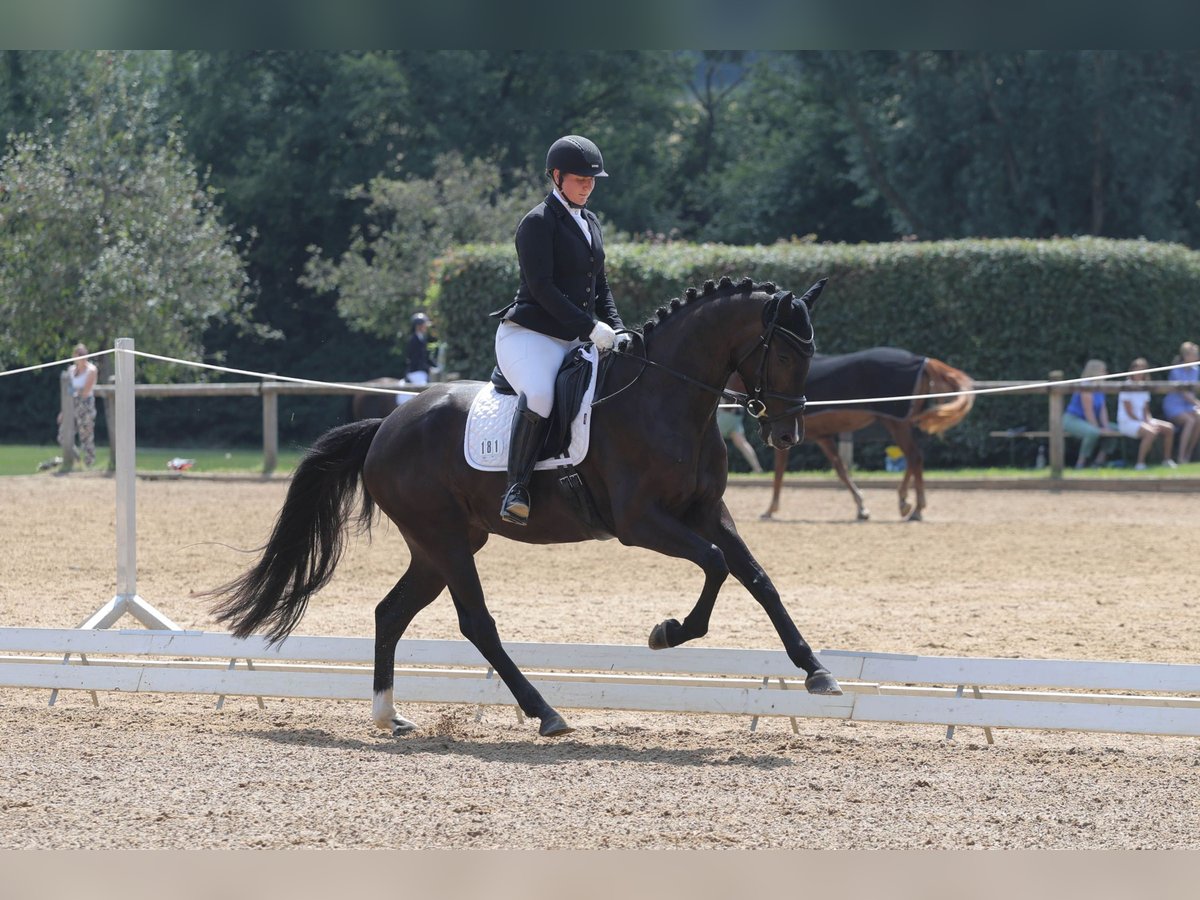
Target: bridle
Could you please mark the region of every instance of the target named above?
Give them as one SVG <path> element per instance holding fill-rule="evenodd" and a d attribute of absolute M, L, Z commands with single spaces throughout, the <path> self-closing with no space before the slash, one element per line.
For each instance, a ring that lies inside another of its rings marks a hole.
<path fill-rule="evenodd" d="M 762 347 L 762 354 L 754 380 L 754 388 L 747 394 L 726 390 L 722 392 L 743 404 L 748 414 L 765 423 L 771 423 L 784 418 L 803 414 L 807 402 L 804 394 L 797 397 L 764 390 L 771 341 L 778 335 L 791 344 L 803 355 L 812 358 L 815 348 L 811 327 L 808 337 L 802 337 L 779 323 L 780 312 L 786 303 L 790 305 L 793 295 L 789 292 L 776 292 L 764 312 L 764 318 L 768 320 L 766 329 L 754 344 L 736 362 L 734 371 L 739 371 L 743 363 L 758 347 Z M 767 416 L 766 398 L 779 399 L 793 403 L 786 410 L 773 416 Z"/>
<path fill-rule="evenodd" d="M 641 355 L 613 347 L 612 353 L 641 361 L 643 367 L 629 384 L 593 402 L 593 406 L 608 401 L 634 385 L 649 365 L 658 368 L 683 381 L 722 398 L 729 398 L 743 405 L 747 412 L 761 422 L 768 424 L 790 416 L 802 415 L 807 403 L 805 395 L 793 396 L 765 390 L 766 373 L 772 341 L 778 336 L 794 346 L 803 356 L 813 357 L 815 346 L 811 329 L 807 337 L 799 335 L 779 323 L 780 313 L 785 301 L 790 305 L 794 295 L 789 292 L 780 291 L 774 294 L 764 310 L 765 329 L 737 359 L 733 371 L 739 371 L 747 359 L 761 347 L 762 353 L 754 379 L 754 388 L 747 393 L 729 390 L 724 387 L 713 387 L 661 363 L 650 359 L 645 354 L 644 337 L 638 332 L 622 328 L 619 333 L 626 333 L 643 342 Z M 773 416 L 767 414 L 766 399 L 788 400 L 791 405 L 783 411 Z"/>

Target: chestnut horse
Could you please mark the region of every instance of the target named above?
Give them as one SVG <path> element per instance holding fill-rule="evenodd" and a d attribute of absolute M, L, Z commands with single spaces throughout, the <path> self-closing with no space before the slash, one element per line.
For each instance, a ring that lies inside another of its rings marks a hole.
<path fill-rule="evenodd" d="M 900 517 L 905 521 L 919 521 L 926 505 L 923 478 L 923 456 L 914 428 L 930 434 L 940 434 L 962 421 L 972 408 L 975 395 L 966 393 L 951 398 L 931 401 L 918 396 L 915 400 L 889 403 L 834 405 L 812 409 L 804 417 L 805 438 L 819 447 L 855 500 L 858 520 L 867 520 L 870 516 L 863 497 L 833 444 L 837 435 L 862 429 L 878 421 L 903 453 L 906 463 L 898 492 Z M 806 392 L 810 401 L 952 393 L 972 390 L 974 382 L 967 374 L 935 358 L 918 356 L 896 348 L 878 347 L 851 354 L 813 358 Z M 768 519 L 779 511 L 781 489 L 790 451 L 775 448 L 773 494 L 763 518 Z M 907 502 L 910 481 L 915 489 L 915 504 Z"/>
<path fill-rule="evenodd" d="M 590 450 L 576 471 L 589 493 L 592 515 L 580 513 L 554 471 L 535 471 L 530 484 L 533 511 L 527 526 L 512 525 L 499 517 L 507 474 L 473 469 L 463 451 L 468 412 L 482 382 L 436 383 L 386 416 L 336 427 L 321 436 L 299 464 L 261 558 L 250 570 L 217 591 L 216 616 L 241 637 L 261 629 L 278 643 L 299 623 L 310 597 L 329 582 L 345 545 L 345 531 L 362 487 L 358 524 L 369 529 L 377 505 L 394 523 L 410 549 L 409 568 L 377 606 L 372 718 L 376 726 L 398 736 L 416 728 L 394 706 L 394 667 L 397 644 L 413 617 L 448 588 L 462 630 L 504 682 L 527 717 L 540 719 L 539 734 L 552 737 L 572 730 L 506 654 L 487 606 L 473 558 L 493 534 L 528 543 L 565 543 L 608 537 L 694 563 L 705 575 L 699 597 L 683 623 L 671 618 L 652 627 L 649 646 L 662 650 L 704 636 L 721 586 L 731 573 L 765 610 L 793 663 L 806 672 L 805 687 L 813 694 L 840 695 L 841 688 L 796 628 L 772 582 L 741 539 L 723 497 L 728 476 L 725 447 L 712 420 L 729 375 L 736 371 L 752 387 L 745 406 L 759 420 L 762 439 L 783 450 L 800 441 L 805 387 L 814 344 L 810 312 L 824 281 L 800 298 L 769 285 L 724 278 L 665 306 L 633 337 L 634 352 L 620 351 L 607 372 L 604 395 L 593 403 Z M 544 576 L 531 571 L 512 574 L 525 582 Z"/>
<path fill-rule="evenodd" d="M 351 420 L 356 421 L 369 418 L 384 418 L 399 405 L 395 394 L 371 391 L 354 393 L 351 398 Z M 364 382 L 368 386 L 393 390 L 404 390 L 405 384 L 400 378 L 380 377 Z"/>

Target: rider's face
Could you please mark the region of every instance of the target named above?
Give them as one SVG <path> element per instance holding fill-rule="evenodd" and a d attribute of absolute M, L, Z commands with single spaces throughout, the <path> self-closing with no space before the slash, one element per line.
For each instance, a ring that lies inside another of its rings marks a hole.
<path fill-rule="evenodd" d="M 561 192 L 566 199 L 579 206 L 585 205 L 595 185 L 595 178 L 591 176 L 584 176 L 562 173 Z"/>

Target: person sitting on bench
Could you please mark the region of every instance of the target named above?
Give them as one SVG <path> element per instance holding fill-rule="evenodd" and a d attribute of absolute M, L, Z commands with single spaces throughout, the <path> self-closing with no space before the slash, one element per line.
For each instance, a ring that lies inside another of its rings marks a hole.
<path fill-rule="evenodd" d="M 1103 433 L 1111 430 L 1104 393 L 1099 391 L 1082 390 L 1074 393 L 1063 415 L 1063 428 L 1066 433 L 1080 439 L 1081 445 L 1075 468 L 1085 468 Z M 1100 378 L 1108 374 L 1107 363 L 1098 359 L 1091 359 L 1084 365 L 1080 378 Z M 1111 438 L 1105 441 L 1095 458 L 1094 465 L 1101 466 L 1107 459 L 1108 452 L 1114 445 Z"/>

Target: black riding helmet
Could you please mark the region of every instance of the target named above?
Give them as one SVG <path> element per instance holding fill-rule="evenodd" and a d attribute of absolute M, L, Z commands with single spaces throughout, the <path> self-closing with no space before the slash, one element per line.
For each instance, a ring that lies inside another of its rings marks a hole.
<path fill-rule="evenodd" d="M 599 149 L 590 139 L 576 135 L 567 135 L 555 141 L 549 149 L 546 159 L 546 170 L 549 175 L 555 170 L 578 176 L 607 177 L 604 167 L 603 159 Z"/>

